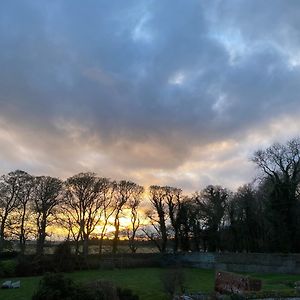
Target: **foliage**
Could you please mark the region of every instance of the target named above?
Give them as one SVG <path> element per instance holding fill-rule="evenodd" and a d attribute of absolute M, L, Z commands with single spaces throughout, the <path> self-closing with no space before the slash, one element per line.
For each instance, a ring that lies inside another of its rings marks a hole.
<path fill-rule="evenodd" d="M 0 277 L 11 277 L 15 275 L 16 265 L 17 265 L 16 260 L 11 259 L 9 260 L 4 260 L 0 261 Z"/>
<path fill-rule="evenodd" d="M 209 185 L 200 192 L 195 195 L 195 202 L 198 207 L 200 216 L 204 225 L 203 232 L 206 243 L 203 244 L 204 251 L 216 251 L 222 249 L 221 243 L 221 239 L 220 234 L 225 214 L 225 212 L 230 192 L 226 189 L 220 186 Z"/>
<path fill-rule="evenodd" d="M 266 194 L 267 201 L 266 204 L 266 221 L 268 222 L 270 250 L 274 251 L 289 252 L 296 252 L 300 251 L 300 245 L 299 240 L 300 234 L 299 211 L 300 213 L 299 195 L 300 173 L 300 139 L 293 139 L 284 144 L 276 143 L 264 150 L 260 150 L 256 151 L 253 157 L 253 162 L 257 165 L 264 175 L 265 184 L 267 185 Z"/>
<path fill-rule="evenodd" d="M 56 248 L 54 252 L 53 257 L 55 263 L 55 267 L 56 271 L 61 272 L 68 272 L 72 271 L 76 268 L 74 256 L 72 254 L 70 242 L 66 241 L 61 243 L 60 243 Z"/>
<path fill-rule="evenodd" d="M 16 251 L 4 251 L 0 253 L 0 259 L 13 259 L 18 257 L 19 253 Z"/>
<path fill-rule="evenodd" d="M 65 299 L 72 300 L 79 299 L 78 297 L 79 291 L 72 280 L 68 278 L 64 278 L 62 274 L 46 274 L 40 282 L 39 287 L 35 294 L 33 295 L 32 300 L 54 300 Z"/>
<path fill-rule="evenodd" d="M 20 257 L 19 255 L 17 262 L 15 275 L 20 276 L 30 276 L 41 275 L 45 273 L 46 272 L 51 272 L 55 271 L 55 267 L 56 265 L 54 260 L 52 256 L 27 256 L 21 255 Z"/>
<path fill-rule="evenodd" d="M 123 288 L 118 288 L 117 290 L 117 294 L 120 300 L 139 300 L 139 296 L 134 294 L 133 294 L 132 290 L 128 289 L 129 288 L 121 289 Z M 112 298 L 107 299 L 109 300 Z"/>

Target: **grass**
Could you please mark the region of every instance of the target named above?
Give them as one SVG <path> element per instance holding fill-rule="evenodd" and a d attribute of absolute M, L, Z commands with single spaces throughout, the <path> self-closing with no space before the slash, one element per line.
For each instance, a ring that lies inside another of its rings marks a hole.
<path fill-rule="evenodd" d="M 79 282 L 88 282 L 99 279 L 105 279 L 115 282 L 118 286 L 129 288 L 139 295 L 141 300 L 165 300 L 160 279 L 161 274 L 165 270 L 158 268 L 138 268 L 140 269 L 104 270 L 98 270 L 75 272 L 66 275 L 74 280 Z M 189 269 L 185 269 L 186 285 L 188 292 L 194 292 L 198 291 L 207 292 L 212 292 L 214 285 L 214 270 Z M 300 275 L 263 274 L 251 274 L 251 276 L 263 280 L 263 290 L 270 291 L 270 290 L 291 291 L 293 290 L 292 283 L 300 280 Z M 21 280 L 21 288 L 14 290 L 0 290 L 0 300 L 30 300 L 33 293 L 37 287 L 40 277 L 27 277 L 25 278 L 17 278 Z"/>
<path fill-rule="evenodd" d="M 161 300 L 165 299 L 160 280 L 160 276 L 164 270 L 159 268 L 138 268 L 140 269 L 104 270 L 96 270 L 76 272 L 68 274 L 66 275 L 74 280 L 79 282 L 88 282 L 99 279 L 104 279 L 112 281 L 124 288 L 129 288 L 139 295 L 141 300 L 148 300 L 152 299 Z M 185 269 L 186 282 L 188 283 L 186 286 L 189 291 L 203 291 L 208 292 L 213 290 L 213 284 L 214 272 L 211 270 Z M 21 288 L 14 290 L 0 290 L 0 299 L 11 300 L 29 300 L 37 287 L 40 277 L 28 277 L 24 278 L 16 278 L 12 280 L 21 279 Z"/>
<path fill-rule="evenodd" d="M 279 274 L 251 274 L 252 277 L 259 279 L 261 279 L 263 283 L 263 290 L 268 291 L 277 291 L 286 292 L 293 291 L 294 289 L 294 284 L 296 281 L 300 281 L 300 275 Z"/>

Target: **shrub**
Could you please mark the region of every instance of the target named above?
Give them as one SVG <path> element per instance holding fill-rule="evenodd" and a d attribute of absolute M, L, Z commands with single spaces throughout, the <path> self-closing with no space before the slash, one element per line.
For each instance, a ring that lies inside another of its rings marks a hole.
<path fill-rule="evenodd" d="M 17 265 L 16 261 L 11 259 L 12 260 L 4 260 L 0 262 L 0 276 L 7 277 L 11 277 L 15 275 L 16 265 Z"/>
<path fill-rule="evenodd" d="M 128 289 L 124 289 L 118 288 L 117 293 L 120 300 L 139 300 L 139 296 L 133 294 L 132 290 Z"/>
<path fill-rule="evenodd" d="M 33 257 L 32 256 L 28 257 L 22 255 L 18 257 L 16 267 L 15 273 L 16 271 L 16 276 L 26 276 L 35 275 L 33 271 L 32 270 L 32 261 Z"/>
<path fill-rule="evenodd" d="M 0 252 L 0 259 L 12 259 L 17 257 L 19 253 L 16 251 L 3 251 L 5 252 Z"/>
<path fill-rule="evenodd" d="M 66 278 L 61 274 L 46 274 L 40 282 L 37 292 L 33 295 L 32 300 L 53 300 L 66 299 L 70 300 L 73 299 L 77 299 L 78 292 L 77 288 L 71 279 Z M 86 299 L 88 298 L 83 298 Z"/>
<path fill-rule="evenodd" d="M 61 272 L 67 272 L 74 271 L 75 267 L 75 263 L 74 258 L 72 254 L 70 243 L 68 241 L 64 241 L 66 242 L 61 243 L 56 247 L 54 252 L 53 257 L 54 262 L 56 271 Z"/>
<path fill-rule="evenodd" d="M 16 275 L 19 276 L 30 276 L 39 275 L 43 274 L 47 272 L 51 272 L 55 271 L 55 264 L 53 258 L 50 256 L 26 256 L 22 255 L 18 257 L 16 268 Z"/>

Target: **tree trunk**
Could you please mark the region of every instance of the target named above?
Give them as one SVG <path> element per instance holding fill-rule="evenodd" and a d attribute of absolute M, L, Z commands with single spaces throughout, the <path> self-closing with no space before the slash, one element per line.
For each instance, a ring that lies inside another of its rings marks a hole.
<path fill-rule="evenodd" d="M 103 238 L 101 235 L 99 242 L 99 255 L 101 255 L 103 250 Z"/>
<path fill-rule="evenodd" d="M 177 228 L 175 229 L 174 238 L 174 245 L 173 249 L 174 253 L 177 253 L 178 249 L 179 241 L 179 236 Z"/>
<path fill-rule="evenodd" d="M 36 248 L 36 253 L 38 256 L 42 256 L 44 253 L 44 247 L 46 235 L 46 216 L 43 216 L 39 229 L 39 231 Z"/>
<path fill-rule="evenodd" d="M 21 254 L 24 254 L 25 252 L 25 243 L 26 245 L 25 232 L 24 226 L 25 220 L 25 207 L 23 207 L 23 212 L 21 221 L 20 232 L 20 237 L 19 242 Z"/>
<path fill-rule="evenodd" d="M 115 253 L 116 255 L 118 246 L 119 238 L 119 231 L 120 223 L 117 215 L 115 222 L 115 233 L 113 241 L 113 246 L 112 251 L 114 255 Z"/>
<path fill-rule="evenodd" d="M 89 253 L 89 237 L 86 235 L 84 235 L 83 246 L 83 253 L 84 257 L 87 257 Z"/>
<path fill-rule="evenodd" d="M 4 215 L 2 219 L 0 231 L 0 253 L 3 252 L 4 248 L 5 234 L 4 236 L 5 227 L 6 219 L 6 215 Z"/>
<path fill-rule="evenodd" d="M 4 244 L 4 237 L 1 232 L 0 239 L 0 253 L 3 252 Z"/>

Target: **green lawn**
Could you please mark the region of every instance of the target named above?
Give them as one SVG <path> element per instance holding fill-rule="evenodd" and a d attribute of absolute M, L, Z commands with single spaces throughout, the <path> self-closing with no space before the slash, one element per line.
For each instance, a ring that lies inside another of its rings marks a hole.
<path fill-rule="evenodd" d="M 162 287 L 160 280 L 160 275 L 165 270 L 157 268 L 145 268 L 143 269 L 101 270 L 93 271 L 84 271 L 71 273 L 67 275 L 76 281 L 91 281 L 99 279 L 104 279 L 114 281 L 118 286 L 129 288 L 139 295 L 141 300 L 161 300 L 165 299 L 163 294 Z M 214 270 L 185 269 L 186 285 L 188 291 L 197 291 L 210 292 L 213 290 L 214 282 Z M 296 281 L 300 281 L 300 275 L 256 274 L 252 274 L 252 276 L 263 280 L 263 290 L 291 290 L 291 284 Z M 14 290 L 0 290 L 0 300 L 29 300 L 31 297 L 38 284 L 40 277 L 28 277 L 26 278 L 21 278 L 21 288 Z"/>
<path fill-rule="evenodd" d="M 294 290 L 294 284 L 296 281 L 300 281 L 300 275 L 279 274 L 251 274 L 252 277 L 259 279 L 261 279 L 263 283 L 263 290 L 268 291 L 280 291 L 284 292 L 284 291 L 288 292 L 292 290 Z"/>
<path fill-rule="evenodd" d="M 84 271 L 66 274 L 76 281 L 91 281 L 99 279 L 106 279 L 115 282 L 118 286 L 129 288 L 139 295 L 141 300 L 148 300 L 152 299 L 163 300 L 164 296 L 160 279 L 161 273 L 165 270 L 157 268 L 148 268 L 142 269 L 137 269 L 108 270 Z M 213 290 L 214 272 L 210 270 L 189 269 L 185 269 L 186 282 L 188 283 L 186 286 L 189 291 L 198 291 L 200 290 L 208 292 Z M 0 300 L 29 300 L 31 297 L 38 284 L 40 277 L 27 277 L 25 278 L 21 278 L 21 288 L 14 290 L 0 290 Z"/>

